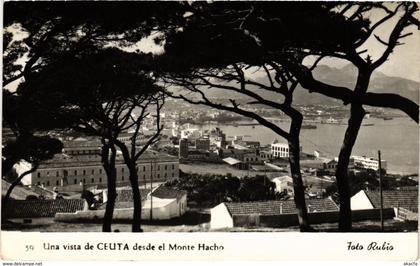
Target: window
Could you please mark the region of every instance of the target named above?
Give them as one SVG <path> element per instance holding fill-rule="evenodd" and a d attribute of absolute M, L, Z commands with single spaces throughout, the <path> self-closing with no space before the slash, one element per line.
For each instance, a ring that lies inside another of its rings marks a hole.
<path fill-rule="evenodd" d="M 59 181 L 57 179 L 56 183 L 57 187 L 59 185 Z"/>
<path fill-rule="evenodd" d="M 86 170 L 83 170 L 83 175 L 86 175 Z"/>
<path fill-rule="evenodd" d="M 158 169 L 156 170 L 160 171 L 160 165 L 158 165 Z"/>
<path fill-rule="evenodd" d="M 102 169 L 99 169 L 99 174 L 102 174 Z"/>
<path fill-rule="evenodd" d="M 143 176 L 144 180 L 146 180 L 146 175 Z"/>
<path fill-rule="evenodd" d="M 172 165 L 172 170 L 174 170 L 175 169 L 175 165 L 173 163 Z"/>
<path fill-rule="evenodd" d="M 77 170 L 75 170 L 74 173 L 74 175 L 77 175 Z"/>
<path fill-rule="evenodd" d="M 74 184 L 77 184 L 77 179 L 74 179 Z"/>
<path fill-rule="evenodd" d="M 167 165 L 165 165 L 165 170 L 167 170 Z"/>
<path fill-rule="evenodd" d="M 102 178 L 99 178 L 99 182 L 102 183 Z"/>
<path fill-rule="evenodd" d="M 94 174 L 94 169 L 92 169 L 92 174 Z"/>
<path fill-rule="evenodd" d="M 167 177 L 167 173 L 165 173 L 164 176 L 165 180 Z"/>
<path fill-rule="evenodd" d="M 59 177 L 59 171 L 56 172 L 56 177 Z"/>
<path fill-rule="evenodd" d="M 47 176 L 49 176 L 49 171 L 47 171 Z"/>
<path fill-rule="evenodd" d="M 86 183 L 86 181 L 84 177 L 83 179 L 83 183 Z"/>
<path fill-rule="evenodd" d="M 93 177 L 91 180 L 91 183 L 94 183 L 95 182 Z"/>
<path fill-rule="evenodd" d="M 50 184 L 49 180 L 48 182 L 47 180 L 47 186 L 51 185 Z"/>
<path fill-rule="evenodd" d="M 38 178 L 40 178 L 40 174 L 41 175 L 39 171 L 37 174 Z"/>
<path fill-rule="evenodd" d="M 146 171 L 146 167 L 144 165 L 143 167 L 143 171 Z"/>
<path fill-rule="evenodd" d="M 124 168 L 121 168 L 121 172 L 124 173 Z"/>
<path fill-rule="evenodd" d="M 158 180 L 160 178 L 160 174 L 158 174 L 157 176 Z"/>

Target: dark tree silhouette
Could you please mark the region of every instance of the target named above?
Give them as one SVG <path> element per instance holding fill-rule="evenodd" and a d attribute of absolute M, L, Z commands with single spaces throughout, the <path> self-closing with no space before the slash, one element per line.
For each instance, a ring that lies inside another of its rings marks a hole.
<path fill-rule="evenodd" d="M 123 47 L 131 45 L 162 27 L 169 29 L 174 17 L 179 17 L 180 4 L 175 2 L 160 3 L 156 2 L 126 2 L 122 3 L 112 2 L 88 2 L 84 3 L 78 2 L 9 2 L 4 5 L 5 12 L 4 21 L 3 61 L 4 65 L 3 78 L 3 88 L 15 81 L 34 84 L 48 83 L 50 77 L 46 75 L 38 75 L 39 70 L 49 72 L 55 66 L 59 66 L 93 47 L 99 50 L 103 49 L 108 45 Z M 107 172 L 112 175 L 114 156 L 112 152 L 114 148 L 114 143 L 103 140 L 105 142 L 103 152 L 103 167 L 110 167 Z M 33 92 L 27 89 L 24 97 L 34 101 Z M 21 65 L 16 61 L 26 55 L 26 62 Z M 46 79 L 40 81 L 40 76 Z"/>
<path fill-rule="evenodd" d="M 24 138 L 20 137 L 13 141 L 6 143 L 5 147 L 2 152 L 2 156 L 6 159 L 3 160 L 9 160 L 14 162 L 18 159 L 23 160 L 31 164 L 31 168 L 28 170 L 20 174 L 10 185 L 3 200 L 2 209 L 2 219 L 6 220 L 8 218 L 4 215 L 7 213 L 8 203 L 14 188 L 21 183 L 22 179 L 27 175 L 36 171 L 40 163 L 45 160 L 51 159 L 56 153 L 60 153 L 63 146 L 59 140 L 49 137 L 27 136 Z"/>
<path fill-rule="evenodd" d="M 11 185 L 8 189 L 3 202 L 3 209 L 7 208 L 8 201 L 13 190 L 16 186 L 20 184 L 22 179 L 27 175 L 37 170 L 40 163 L 45 160 L 51 159 L 56 154 L 62 152 L 62 143 L 57 139 L 47 136 L 39 135 L 43 130 L 50 129 L 60 125 L 49 116 L 41 117 L 30 112 L 30 106 L 24 97 L 3 91 L 3 119 L 8 122 L 3 124 L 9 126 L 14 134 L 14 138 L 7 140 L 3 140 L 2 155 L 2 178 L 5 178 L 12 170 L 14 165 L 22 161 L 25 161 L 31 164 L 31 169 L 22 173 L 13 180 Z"/>
<path fill-rule="evenodd" d="M 92 47 L 101 49 L 108 44 L 127 45 L 159 28 L 175 38 L 166 39 L 168 45 L 186 56 L 178 67 L 181 71 L 191 66 L 191 59 L 200 61 L 198 71 L 213 69 L 225 69 L 234 62 L 241 71 L 247 66 L 259 66 L 276 80 L 284 75 L 289 76 L 284 84 L 289 90 L 295 81 L 304 89 L 343 101 L 346 105 L 351 103 L 351 115 L 340 153 L 336 176 L 340 200 L 340 231 L 351 231 L 351 215 L 347 171 L 349 159 L 365 112 L 363 105 L 393 108 L 401 110 L 418 123 L 419 109 L 417 104 L 396 94 L 367 92 L 372 72 L 386 62 L 401 39 L 411 35 L 405 31 L 412 25 L 419 26 L 416 16 L 417 4 L 412 2 L 398 3 L 319 3 L 229 2 L 164 3 L 120 3 L 112 2 L 102 3 L 92 2 L 88 3 L 64 2 L 57 3 L 37 2 L 7 2 L 5 6 L 4 27 L 20 24 L 27 36 L 20 41 L 15 40 L 8 30 L 4 35 L 4 63 L 3 86 L 22 78 L 26 82 L 41 85 L 49 79 L 49 75 L 41 75 L 45 80 L 39 79 L 38 70 L 51 71 L 51 66 L 61 61 L 72 60 L 83 51 Z M 359 70 L 355 88 L 326 84 L 316 79 L 312 73 L 317 64 L 326 57 L 333 57 L 350 61 Z M 362 57 L 367 51 L 361 50 L 365 42 L 373 36 L 385 49 L 383 54 L 374 61 L 371 56 Z M 388 39 L 375 34 L 375 30 L 391 20 L 397 20 Z M 368 17 L 373 10 L 379 10 L 385 15 L 377 21 L 371 21 Z M 302 64 L 304 57 L 318 56 L 313 67 Z M 28 51 L 28 60 L 22 67 L 13 63 Z M 185 34 L 191 34 L 189 43 L 175 39 Z M 248 81 L 235 74 L 240 79 L 238 89 Z M 231 102 L 230 108 L 241 109 L 237 103 Z M 33 99 L 31 92 L 27 89 L 26 98 Z M 213 79 L 205 79 L 209 82 L 222 85 Z M 16 135 L 28 136 L 23 130 Z M 204 82 L 195 77 L 193 81 Z M 116 143 L 110 143 L 109 150 Z M 101 133 L 110 136 L 109 132 Z"/>
<path fill-rule="evenodd" d="M 168 29 L 176 16 L 168 16 L 182 11 L 178 2 L 172 2 L 161 3 L 155 2 L 29 2 L 6 2 L 4 6 L 4 35 L 3 64 L 4 68 L 3 75 L 3 87 L 22 78 L 27 81 L 32 73 L 53 63 L 57 63 L 64 58 L 70 58 L 94 44 L 98 49 L 110 44 L 121 46 L 128 46 L 138 41 L 143 37 L 148 36 L 153 31 L 159 30 L 158 25 Z M 16 64 L 16 60 L 21 57 L 25 52 L 28 60 L 22 65 Z M 19 33 L 20 38 L 13 39 L 13 34 Z M 167 10 L 171 10 L 170 14 Z"/>
<path fill-rule="evenodd" d="M 146 139 L 141 133 L 141 126 L 148 113 L 149 107 L 156 105 L 159 112 L 163 100 L 156 95 L 160 89 L 146 73 L 140 70 L 149 57 L 140 55 L 134 56 L 116 49 L 109 49 L 98 52 L 89 51 L 82 54 L 77 58 L 61 61 L 59 66 L 51 65 L 34 74 L 30 82 L 25 82 L 18 87 L 18 92 L 23 94 L 27 92 L 31 94 L 33 101 L 31 105 L 35 111 L 44 106 L 49 106 L 49 114 L 62 121 L 66 121 L 68 127 L 83 133 L 101 138 L 102 144 L 102 163 L 108 178 L 108 198 L 103 230 L 110 233 L 113 209 L 116 196 L 116 173 L 115 166 L 117 147 L 121 149 L 125 161 L 130 171 L 130 180 L 133 191 L 134 212 L 133 221 L 133 232 L 141 231 L 140 225 L 141 213 L 141 201 L 135 164 L 137 160 L 146 149 L 157 140 L 161 129 L 157 118 L 157 132 L 140 147 L 139 139 Z M 129 130 L 134 131 L 130 144 L 134 158 L 126 154 L 128 150 L 126 144 L 118 140 L 120 134 Z M 137 115 L 133 114 L 135 109 L 141 112 Z"/>
<path fill-rule="evenodd" d="M 141 202 L 141 197 L 139 187 L 139 176 L 136 164 L 141 155 L 152 145 L 159 141 L 160 134 L 163 128 L 160 124 L 160 111 L 164 103 L 164 96 L 160 93 L 156 95 L 147 95 L 147 98 L 139 98 L 141 99 L 131 101 L 131 106 L 128 108 L 136 108 L 141 110 L 140 114 L 135 119 L 132 115 L 131 111 L 126 112 L 122 117 L 125 117 L 121 126 L 133 128 L 133 135 L 132 135 L 129 143 L 124 142 L 117 139 L 116 138 L 115 143 L 121 151 L 126 165 L 127 165 L 129 172 L 129 177 L 133 193 L 133 202 Z M 156 109 L 156 130 L 152 136 L 148 138 L 146 142 L 142 145 L 137 142 L 145 136 L 141 136 L 141 126 L 145 117 L 148 116 L 148 113 L 153 105 Z M 141 220 L 141 204 L 134 204 L 134 211 L 132 231 L 135 232 L 143 232 L 140 226 Z M 152 87 L 154 85 L 148 85 Z"/>
<path fill-rule="evenodd" d="M 250 33 L 246 26 L 254 27 L 247 20 L 260 14 L 265 14 L 282 16 L 285 30 L 290 26 L 297 30 L 311 24 L 313 18 L 302 13 L 307 13 L 320 19 L 321 23 L 326 23 L 326 16 L 328 9 L 317 4 L 311 4 L 307 6 L 281 5 L 269 3 L 260 4 L 252 2 L 250 3 L 222 3 L 206 4 L 200 3 L 190 6 L 193 14 L 186 19 L 182 29 L 168 34 L 165 47 L 166 66 L 172 66 L 171 74 L 163 79 L 170 83 L 179 86 L 196 93 L 192 96 L 181 92 L 171 93 L 172 97 L 181 98 L 192 104 L 204 104 L 215 108 L 234 112 L 253 119 L 272 130 L 288 141 L 289 147 L 289 160 L 294 186 L 294 195 L 299 217 L 300 226 L 302 231 L 310 230 L 308 221 L 303 184 L 300 169 L 300 147 L 299 136 L 303 117 L 301 113 L 292 106 L 293 98 L 293 93 L 299 83 L 291 72 L 276 61 L 274 57 L 261 48 L 261 44 L 256 35 Z M 232 94 L 246 96 L 248 104 L 258 106 L 264 105 L 281 111 L 291 119 L 290 128 L 285 130 L 245 106 L 238 104 L 236 100 L 227 96 L 228 104 L 221 103 L 207 97 L 207 88 L 224 90 Z M 312 45 L 311 41 L 296 35 L 286 37 L 276 34 L 281 40 L 271 39 L 273 46 L 278 44 L 281 50 L 284 46 L 288 55 L 292 54 L 294 60 L 302 62 L 303 57 L 298 54 L 288 46 L 290 41 L 294 45 Z M 260 71 L 264 77 L 264 82 L 254 80 L 245 73 L 249 69 Z M 302 16 L 311 18 L 309 22 L 302 22 L 303 26 L 295 21 Z M 270 97 L 265 97 L 258 93 L 258 89 L 271 92 Z M 253 21 L 262 33 L 265 28 L 257 21 Z M 308 38 L 319 38 L 312 33 Z M 322 37 L 326 39 L 324 32 Z M 328 43 L 324 45 L 333 46 Z"/>
<path fill-rule="evenodd" d="M 304 89 L 337 99 L 342 100 L 344 104 L 351 104 L 351 114 L 340 155 L 336 174 L 338 189 L 340 196 L 340 218 L 339 227 L 341 231 L 351 231 L 351 216 L 349 188 L 347 174 L 349 159 L 365 112 L 362 105 L 394 108 L 404 112 L 418 124 L 419 105 L 408 99 L 392 93 L 375 93 L 367 92 L 372 72 L 385 62 L 401 39 L 411 35 L 403 31 L 410 26 L 419 24 L 414 15 L 418 6 L 414 3 L 304 3 L 297 4 L 263 3 L 250 2 L 244 3 L 197 3 L 189 6 L 192 15 L 187 17 L 187 25 L 197 17 L 204 18 L 204 22 L 197 23 L 192 28 L 193 36 L 204 36 L 208 42 L 214 44 L 214 40 L 225 40 L 217 45 L 213 45 L 209 50 L 201 49 L 203 42 L 193 42 L 189 47 L 175 38 L 168 42 L 182 51 L 199 51 L 200 59 L 211 64 L 227 65 L 228 61 L 217 61 L 218 57 L 230 59 L 235 55 L 242 55 L 239 60 L 243 61 L 247 59 L 255 64 L 272 63 L 277 64 L 288 71 Z M 358 76 L 354 90 L 344 87 L 327 84 L 315 79 L 312 72 L 318 63 L 326 57 L 334 57 L 347 60 L 354 64 L 359 70 Z M 386 46 L 384 53 L 374 62 L 370 56 L 362 57 L 367 51 L 360 49 L 370 36 L 374 36 L 379 43 Z M 397 22 L 391 33 L 388 41 L 384 41 L 381 37 L 375 35 L 375 29 L 395 18 Z M 373 10 L 381 10 L 385 13 L 384 17 L 375 22 L 370 21 L 368 17 Z M 302 64 L 303 58 L 314 55 L 318 57 L 312 67 Z M 181 33 L 185 33 L 185 27 L 182 27 Z M 242 56 L 248 51 L 248 57 Z M 176 46 L 180 43 L 185 46 Z"/>
<path fill-rule="evenodd" d="M 364 3 L 360 4 L 350 3 L 343 7 L 340 11 L 347 21 L 358 22 L 366 21 L 373 10 L 381 10 L 385 13 L 378 21 L 367 24 L 363 27 L 364 33 L 362 37 L 353 42 L 347 42 L 345 47 L 337 51 L 313 50 L 309 52 L 318 55 L 322 58 L 326 56 L 349 60 L 358 70 L 357 82 L 353 91 L 347 89 L 324 84 L 314 79 L 307 68 L 294 66 L 289 68 L 298 78 L 302 86 L 310 90 L 320 92 L 330 97 L 343 100 L 344 104 L 351 103 L 350 116 L 339 156 L 336 174 L 340 203 L 340 211 L 339 230 L 344 231 L 351 231 L 351 212 L 350 199 L 351 195 L 348 174 L 348 166 L 352 150 L 355 143 L 365 114 L 364 105 L 387 107 L 400 109 L 418 123 L 418 105 L 411 101 L 398 95 L 373 93 L 368 92 L 371 75 L 376 69 L 386 62 L 397 45 L 402 45 L 398 40 L 412 35 L 404 31 L 411 25 L 418 25 L 418 21 L 414 18 L 414 14 L 418 9 L 417 4 L 413 3 L 386 4 L 382 3 Z M 380 45 L 384 45 L 385 49 L 381 56 L 375 61 L 368 55 L 363 59 L 362 55 L 368 51 L 364 50 L 360 51 L 360 47 L 372 36 L 376 37 Z M 375 29 L 390 21 L 392 18 L 397 20 L 387 41 L 383 41 L 381 37 L 375 34 Z M 287 62 L 285 66 L 291 66 Z"/>
<path fill-rule="evenodd" d="M 185 72 L 167 76 L 163 79 L 173 85 L 182 86 L 188 91 L 197 95 L 176 91 L 178 92 L 169 91 L 171 97 L 182 99 L 192 104 L 203 104 L 218 109 L 233 112 L 254 119 L 263 125 L 272 130 L 287 140 L 289 145 L 289 160 L 294 187 L 294 195 L 297 208 L 301 231 L 306 231 L 311 230 L 309 225 L 303 185 L 300 167 L 300 147 L 299 136 L 303 117 L 301 113 L 292 106 L 293 92 L 298 83 L 291 76 L 286 73 L 280 73 L 272 74 L 277 65 L 263 65 L 266 75 L 267 81 L 269 85 L 251 80 L 245 76 L 244 71 L 247 67 L 252 67 L 252 65 L 239 64 L 235 62 L 223 69 L 215 68 L 207 70 L 201 69 L 195 69 L 190 72 Z M 291 121 L 290 126 L 288 131 L 283 129 L 279 126 L 253 111 L 249 111 L 246 104 L 253 106 L 267 106 L 280 110 L 289 117 Z M 219 89 L 244 95 L 248 97 L 248 102 L 243 106 L 237 103 L 235 99 L 227 97 L 228 104 L 207 97 L 205 88 L 212 89 Z M 285 99 L 281 102 L 259 95 L 255 90 L 255 88 L 273 92 L 274 96 L 278 98 L 279 95 Z"/>

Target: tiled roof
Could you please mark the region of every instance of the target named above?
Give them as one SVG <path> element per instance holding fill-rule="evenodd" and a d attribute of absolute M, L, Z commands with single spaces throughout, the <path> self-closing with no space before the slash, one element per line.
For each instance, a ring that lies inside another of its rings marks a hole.
<path fill-rule="evenodd" d="M 116 202 L 132 202 L 133 200 L 133 196 L 131 187 L 129 188 L 117 189 L 117 195 Z M 142 189 L 142 188 L 140 189 L 141 201 L 146 200 L 148 193 L 149 195 L 150 189 Z"/>
<path fill-rule="evenodd" d="M 11 200 L 6 211 L 9 218 L 30 218 L 53 217 L 57 212 L 66 213 L 73 213 L 79 210 L 84 210 L 85 201 L 82 199 L 59 199 L 57 200 Z"/>
<path fill-rule="evenodd" d="M 241 163 L 241 161 L 231 157 L 226 157 L 228 158 L 224 158 L 223 161 L 231 165 L 235 165 L 239 163 Z"/>
<path fill-rule="evenodd" d="M 25 187 L 17 185 L 13 190 L 10 196 L 11 198 L 19 200 L 23 200 L 26 199 L 27 196 L 33 195 L 38 197 L 39 195 L 39 194 Z M 1 183 L 2 190 L 2 194 L 3 196 L 6 195 L 7 191 L 10 186 L 10 183 L 9 183 L 4 180 L 2 180 L 2 185 Z"/>
<path fill-rule="evenodd" d="M 402 191 L 396 190 L 395 191 L 389 190 L 384 190 L 383 193 L 383 208 L 389 208 L 400 207 L 416 212 L 418 211 L 418 190 L 406 190 Z M 365 191 L 367 196 L 375 208 L 380 208 L 380 191 Z"/>
<path fill-rule="evenodd" d="M 239 155 L 242 154 L 255 153 L 255 150 L 250 149 L 246 148 L 244 149 L 222 149 L 223 153 L 223 155 L 228 156 L 230 154 L 235 155 L 235 154 Z"/>
<path fill-rule="evenodd" d="M 288 200 L 282 201 L 278 200 L 276 201 L 265 201 L 243 202 L 226 202 L 224 203 L 228 209 L 231 215 L 247 215 L 251 214 L 268 215 L 291 214 L 296 213 L 297 211 L 295 204 L 293 200 Z M 309 212 L 318 212 L 335 211 L 339 210 L 337 206 L 331 199 L 327 198 L 325 199 L 311 199 L 306 201 L 307 208 L 309 209 Z"/>
<path fill-rule="evenodd" d="M 102 166 L 101 159 L 100 155 L 74 155 L 74 156 L 66 154 L 56 154 L 52 159 L 41 162 L 39 169 L 48 168 L 73 167 L 82 165 L 86 166 L 90 165 L 97 166 Z M 161 162 L 175 162 L 179 161 L 177 157 L 164 153 L 160 153 L 148 150 L 143 153 L 138 159 L 137 163 L 147 163 L 152 161 Z M 123 156 L 117 153 L 116 164 L 119 166 L 124 165 Z"/>
<path fill-rule="evenodd" d="M 114 208 L 116 209 L 123 208 L 132 208 L 133 206 L 132 190 L 131 187 L 124 187 L 122 188 L 117 188 L 117 197 L 116 199 Z M 140 193 L 142 202 L 146 200 L 148 195 L 151 190 L 149 189 L 140 188 Z M 105 209 L 106 207 L 106 202 L 99 207 L 99 209 Z"/>
<path fill-rule="evenodd" d="M 178 190 L 167 187 L 163 185 L 161 185 L 152 192 L 152 196 L 155 197 L 163 199 L 171 199 L 175 198 L 178 200 L 182 198 L 187 192 L 184 190 Z"/>

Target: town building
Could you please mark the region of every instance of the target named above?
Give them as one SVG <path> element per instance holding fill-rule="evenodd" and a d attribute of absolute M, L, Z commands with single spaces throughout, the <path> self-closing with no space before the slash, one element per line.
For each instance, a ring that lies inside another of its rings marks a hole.
<path fill-rule="evenodd" d="M 382 192 L 383 202 L 383 208 L 404 208 L 411 211 L 416 212 L 418 211 L 418 190 L 385 190 Z M 354 210 L 380 208 L 380 190 L 361 190 L 351 198 L 351 209 Z"/>
<path fill-rule="evenodd" d="M 231 157 L 226 157 L 228 158 L 224 158 L 223 161 L 231 166 L 240 170 L 245 170 L 249 169 L 249 164 L 246 164 L 241 161 Z"/>
<path fill-rule="evenodd" d="M 378 159 L 371 158 L 364 156 L 352 156 L 351 158 L 353 163 L 355 167 L 360 167 L 366 169 L 371 169 L 377 171 L 379 168 L 379 163 Z M 388 169 L 387 168 L 387 163 L 385 160 L 381 160 L 381 168 L 384 170 Z"/>
<path fill-rule="evenodd" d="M 206 151 L 210 150 L 210 139 L 206 138 L 200 138 L 195 140 L 195 146 L 196 150 L 202 150 Z"/>
<path fill-rule="evenodd" d="M 12 199 L 18 200 L 33 199 L 52 199 L 53 197 L 53 191 L 46 190 L 39 187 L 34 187 L 30 188 L 26 186 L 21 186 L 19 185 L 15 187 L 10 195 L 11 200 Z M 5 196 L 11 184 L 8 182 L 4 180 L 2 180 L 1 185 L 2 192 L 2 196 Z"/>
<path fill-rule="evenodd" d="M 273 156 L 274 157 L 286 158 L 289 157 L 289 145 L 286 143 L 272 143 L 271 146 L 271 153 Z"/>
<path fill-rule="evenodd" d="M 322 172 L 330 175 L 334 175 L 336 171 L 338 163 L 338 158 L 335 158 L 331 160 L 324 160 L 323 166 L 323 170 Z M 349 168 L 352 168 L 350 164 L 349 163 Z"/>
<path fill-rule="evenodd" d="M 210 228 L 214 229 L 221 228 L 244 227 L 284 227 L 298 224 L 297 210 L 293 200 L 275 200 L 273 201 L 234 202 L 224 202 L 211 209 L 211 215 Z M 323 199 L 308 199 L 307 201 L 308 215 L 313 217 L 312 219 L 312 223 L 320 223 L 335 219 L 338 213 L 339 208 L 338 207 L 331 198 L 325 198 Z"/>
<path fill-rule="evenodd" d="M 282 177 L 277 177 L 272 179 L 271 181 L 274 182 L 276 186 L 275 190 L 280 193 L 285 193 L 285 194 L 293 196 L 294 195 L 294 191 L 293 180 L 290 176 L 280 176 Z"/>
<path fill-rule="evenodd" d="M 208 136 L 208 137 L 210 140 L 210 144 L 220 148 L 225 148 L 227 144 L 226 139 L 226 135 L 220 128 L 216 127 L 216 128 L 209 130 L 203 132 L 203 136 Z"/>
<path fill-rule="evenodd" d="M 44 224 L 52 223 L 56 214 L 61 213 L 74 213 L 78 211 L 88 210 L 88 206 L 87 202 L 83 199 L 59 199 L 55 200 L 51 199 L 35 200 L 15 200 L 11 199 L 8 204 L 8 208 L 1 211 L 6 213 L 5 214 L 8 220 L 17 223 Z"/>
<path fill-rule="evenodd" d="M 245 149 L 259 149 L 260 147 L 260 141 L 244 140 L 243 137 L 244 136 L 236 135 L 233 140 L 232 139 L 231 145 L 236 148 L 240 148 L 242 147 Z"/>
<path fill-rule="evenodd" d="M 179 141 L 179 158 L 188 158 L 189 148 L 188 149 L 189 142 L 188 144 L 188 139 L 182 138 Z"/>
<path fill-rule="evenodd" d="M 227 149 L 219 149 L 219 155 L 221 158 L 225 158 L 229 157 L 234 158 L 246 164 L 261 164 L 262 162 L 257 154 L 256 150 L 252 149 L 240 149 L 231 148 Z"/>
<path fill-rule="evenodd" d="M 148 194 L 146 200 L 142 204 L 142 219 L 162 220 L 166 220 L 178 217 L 184 215 L 187 209 L 187 192 L 183 190 L 179 190 L 167 187 L 165 185 L 161 185 Z"/>
<path fill-rule="evenodd" d="M 266 150 L 258 150 L 258 154 L 261 161 L 270 161 L 273 157 L 273 156 L 270 151 Z"/>
<path fill-rule="evenodd" d="M 280 158 L 285 158 L 289 157 L 289 147 L 288 143 L 285 143 L 279 142 L 276 140 L 274 140 L 271 144 L 271 153 L 273 157 Z M 300 145 L 300 152 L 302 152 L 302 148 Z"/>
<path fill-rule="evenodd" d="M 63 153 L 55 155 L 52 159 L 42 162 L 37 169 L 32 173 L 27 175 L 22 181 L 23 184 L 29 186 L 38 186 L 50 188 L 54 187 L 77 186 L 91 186 L 95 185 L 102 186 L 106 186 L 107 182 L 107 177 L 102 165 L 100 153 L 100 149 L 95 141 L 77 141 L 77 146 L 74 141 L 72 144 L 65 142 Z M 147 150 L 140 157 L 137 162 L 137 169 L 140 184 L 148 183 L 151 179 L 155 182 L 162 182 L 179 176 L 179 159 L 170 155 Z M 117 185 L 121 186 L 129 183 L 129 171 L 123 160 L 121 153 L 117 153 L 116 161 L 117 181 Z M 22 166 L 27 168 L 31 167 L 29 163 Z M 24 169 L 19 169 L 19 171 L 24 171 Z"/>
<path fill-rule="evenodd" d="M 167 187 L 163 184 L 151 190 L 145 189 L 141 189 L 141 204 L 142 208 L 141 213 L 141 218 L 144 220 L 167 220 L 179 217 L 185 214 L 187 210 L 187 192 L 183 190 L 179 190 Z M 113 221 L 125 220 L 131 220 L 133 216 L 133 210 L 132 189 L 128 187 L 116 189 L 118 194 L 115 204 L 115 208 L 113 214 Z M 104 190 L 104 203 L 96 210 L 85 210 L 74 213 L 61 213 L 55 216 L 55 221 L 70 222 L 84 220 L 93 220 L 97 217 L 103 217 L 106 206 L 107 194 Z"/>
<path fill-rule="evenodd" d="M 220 163 L 221 161 L 221 159 L 217 153 L 208 151 L 200 150 L 190 150 L 188 153 L 188 157 L 183 159 L 182 161 L 194 161 L 205 162 Z"/>
<path fill-rule="evenodd" d="M 193 140 L 197 139 L 201 137 L 201 132 L 196 128 L 189 128 L 181 130 L 181 139 L 186 139 Z"/>
<path fill-rule="evenodd" d="M 414 190 L 384 190 L 382 193 L 383 202 L 382 206 L 385 211 L 389 212 L 391 208 L 391 216 L 397 218 L 404 220 L 418 220 L 418 189 Z M 365 210 L 377 210 L 381 208 L 380 193 L 379 191 L 365 190 L 361 190 L 357 193 L 351 197 L 351 207 L 352 211 Z"/>

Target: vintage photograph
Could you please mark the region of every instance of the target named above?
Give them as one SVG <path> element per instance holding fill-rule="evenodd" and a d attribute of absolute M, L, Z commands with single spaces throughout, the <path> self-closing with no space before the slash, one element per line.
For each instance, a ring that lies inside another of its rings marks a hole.
<path fill-rule="evenodd" d="M 129 1 L 23 2 L 8 1 L 3 4 L 2 178 L 1 231 L 13 232 L 241 232 L 418 232 L 418 215 L 420 46 L 419 5 L 415 2 L 321 2 Z"/>

